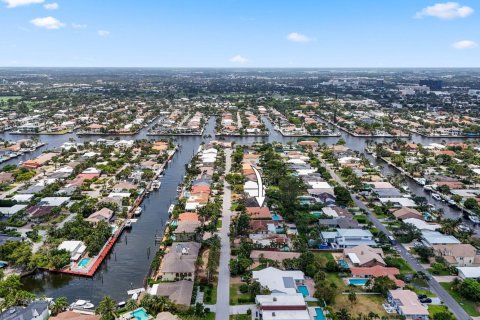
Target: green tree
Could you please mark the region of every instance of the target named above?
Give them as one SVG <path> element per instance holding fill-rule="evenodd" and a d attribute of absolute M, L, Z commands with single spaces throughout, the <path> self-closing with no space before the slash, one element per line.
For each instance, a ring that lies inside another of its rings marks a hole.
<path fill-rule="evenodd" d="M 101 316 L 101 320 L 114 320 L 115 318 L 116 302 L 109 296 L 105 296 L 100 302 L 96 310 L 95 311 L 96 314 Z"/>
<path fill-rule="evenodd" d="M 51 314 L 54 316 L 63 311 L 66 310 L 69 305 L 66 297 L 59 297 L 54 300 L 50 307 Z"/>

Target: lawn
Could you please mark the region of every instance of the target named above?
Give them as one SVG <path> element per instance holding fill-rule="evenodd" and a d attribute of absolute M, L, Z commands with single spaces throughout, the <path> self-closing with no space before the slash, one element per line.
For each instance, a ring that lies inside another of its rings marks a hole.
<path fill-rule="evenodd" d="M 247 293 L 241 293 L 239 289 L 241 285 L 242 284 L 231 284 L 230 289 L 230 305 L 234 305 L 249 304 L 254 303 L 253 299 L 252 301 L 249 294 Z"/>
<path fill-rule="evenodd" d="M 315 258 L 318 263 L 323 267 L 325 267 L 326 263 L 330 261 L 335 261 L 333 255 L 329 252 L 314 252 Z"/>
<path fill-rule="evenodd" d="M 217 298 L 217 285 L 216 283 L 211 286 L 205 286 L 201 287 L 201 291 L 205 292 L 204 293 L 204 303 L 207 304 L 216 304 Z"/>
<path fill-rule="evenodd" d="M 401 274 L 403 274 L 412 273 L 413 271 L 407 262 L 400 257 L 388 257 L 384 260 L 386 260 L 388 266 L 395 267 L 399 269 Z"/>
<path fill-rule="evenodd" d="M 21 96 L 0 96 L 0 102 L 4 101 L 5 102 L 6 102 L 11 99 L 13 100 L 17 100 L 21 98 Z"/>
<path fill-rule="evenodd" d="M 464 298 L 457 292 L 451 289 L 451 284 L 449 283 L 440 283 L 443 288 L 455 299 L 470 316 L 474 316 L 475 317 L 480 316 L 480 313 L 477 308 L 478 306 L 475 302 L 468 300 Z"/>
<path fill-rule="evenodd" d="M 444 305 L 430 305 L 428 306 L 429 316 L 432 320 L 433 318 L 433 316 L 437 313 L 443 312 L 445 311 L 449 311 L 447 307 Z"/>
<path fill-rule="evenodd" d="M 348 295 L 339 294 L 336 298 L 335 303 L 333 306 L 334 311 L 338 311 L 343 308 L 345 308 L 355 317 L 361 314 L 365 316 L 372 312 L 376 313 L 379 317 L 388 316 L 384 309 L 382 305 L 385 301 L 384 297 L 380 295 L 364 295 L 356 294 L 357 300 L 353 305 L 348 299 Z"/>
<path fill-rule="evenodd" d="M 253 317 L 250 315 L 245 314 L 242 314 L 238 315 L 230 315 L 229 319 L 232 320 L 249 320 Z"/>

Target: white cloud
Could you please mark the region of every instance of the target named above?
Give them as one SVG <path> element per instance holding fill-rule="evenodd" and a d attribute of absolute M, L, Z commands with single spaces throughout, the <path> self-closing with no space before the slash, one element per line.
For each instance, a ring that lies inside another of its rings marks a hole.
<path fill-rule="evenodd" d="M 307 36 L 296 32 L 293 32 L 287 35 L 287 39 L 294 42 L 302 42 L 304 43 L 312 41 L 312 39 Z"/>
<path fill-rule="evenodd" d="M 473 14 L 474 10 L 473 8 L 466 6 L 462 6 L 456 2 L 447 2 L 445 3 L 437 3 L 431 6 L 425 7 L 421 11 L 416 13 L 416 18 L 421 18 L 425 16 L 429 16 L 434 17 L 445 20 L 449 20 L 459 18 L 463 18 L 467 17 L 472 14 Z"/>
<path fill-rule="evenodd" d="M 58 3 L 54 2 L 52 3 L 48 3 L 43 5 L 45 9 L 50 10 L 55 10 L 59 8 L 59 7 Z"/>
<path fill-rule="evenodd" d="M 104 30 L 98 30 L 97 33 L 99 36 L 104 37 L 108 37 L 110 35 L 110 31 Z"/>
<path fill-rule="evenodd" d="M 73 23 L 71 24 L 72 28 L 77 29 L 86 29 L 87 27 L 87 25 L 85 24 L 79 24 Z"/>
<path fill-rule="evenodd" d="M 39 18 L 34 19 L 29 22 L 31 23 L 37 27 L 44 28 L 52 30 L 54 29 L 58 29 L 66 25 L 55 18 L 50 16 L 49 17 Z"/>
<path fill-rule="evenodd" d="M 13 8 L 21 6 L 25 6 L 33 4 L 40 4 L 44 2 L 44 0 L 0 0 L 5 3 L 6 3 L 8 8 Z"/>
<path fill-rule="evenodd" d="M 229 61 L 235 63 L 244 64 L 248 62 L 248 59 L 240 55 L 236 55 L 229 59 Z"/>
<path fill-rule="evenodd" d="M 470 49 L 478 47 L 478 45 L 476 42 L 469 40 L 464 40 L 453 43 L 452 46 L 456 49 Z"/>

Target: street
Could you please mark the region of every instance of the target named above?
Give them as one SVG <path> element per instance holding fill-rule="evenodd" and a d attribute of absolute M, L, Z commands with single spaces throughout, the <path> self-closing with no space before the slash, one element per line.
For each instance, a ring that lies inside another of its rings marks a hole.
<path fill-rule="evenodd" d="M 217 320 L 224 320 L 229 318 L 230 312 L 230 273 L 229 269 L 230 255 L 230 241 L 229 236 L 231 213 L 230 209 L 231 207 L 231 191 L 230 186 L 225 180 L 224 185 L 223 205 L 222 212 L 222 225 L 220 233 L 221 243 L 221 250 L 219 267 L 217 293 L 217 300 L 215 308 Z M 231 164 L 231 159 L 232 149 L 225 149 L 225 154 L 226 158 L 225 165 L 225 175 L 230 172 Z"/>

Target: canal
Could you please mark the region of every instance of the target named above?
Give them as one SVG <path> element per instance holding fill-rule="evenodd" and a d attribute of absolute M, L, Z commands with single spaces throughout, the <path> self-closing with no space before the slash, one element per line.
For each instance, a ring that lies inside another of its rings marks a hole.
<path fill-rule="evenodd" d="M 181 147 L 172 160 L 161 179 L 161 189 L 151 193 L 142 204 L 143 210 L 142 214 L 131 230 L 125 231 L 93 278 L 87 278 L 44 272 L 40 272 L 22 279 L 26 288 L 37 294 L 52 297 L 66 296 L 71 302 L 77 299 L 91 300 L 96 305 L 106 294 L 119 301 L 128 299 L 127 290 L 143 287 L 144 282 L 157 248 L 154 241 L 156 235 L 161 235 L 168 217 L 168 208 L 177 196 L 177 186 L 182 182 L 185 171 L 185 164 L 188 164 L 201 143 L 207 140 L 198 136 L 178 136 L 174 138 Z M 43 135 L 38 138 L 48 144 L 36 151 L 11 160 L 2 165 L 10 163 L 14 164 L 37 156 L 45 150 L 59 147 L 65 142 L 73 139 L 78 142 L 93 141 L 99 138 L 114 138 L 106 136 L 83 136 L 79 137 L 72 133 L 64 135 Z M 297 141 L 297 138 L 286 138 L 276 131 L 268 118 L 262 117 L 264 123 L 271 133 L 266 137 L 226 137 L 225 141 L 234 141 L 238 144 Z M 429 202 L 443 208 L 447 217 L 460 216 L 460 212 L 443 203 L 433 200 L 428 193 L 424 192 L 423 188 L 408 178 L 406 181 L 411 191 L 419 196 L 425 196 Z M 349 148 L 364 153 L 367 139 L 362 137 L 355 137 L 341 130 L 341 135 Z M 398 174 L 397 170 L 384 162 L 367 155 L 374 165 L 380 165 L 384 175 Z M 152 123 L 135 135 L 119 137 L 123 139 L 154 139 L 159 138 L 146 136 L 147 131 L 156 122 Z M 440 140 L 425 138 L 414 134 L 411 139 L 417 143 L 428 144 Z M 210 117 L 206 127 L 205 135 L 214 135 L 215 117 Z M 341 137 L 319 137 L 320 143 L 335 144 Z M 6 133 L 0 135 L 3 139 L 16 140 L 30 136 L 12 135 Z M 457 141 L 461 139 L 445 139 L 449 141 Z M 375 141 L 381 141 L 386 138 L 379 138 Z"/>

